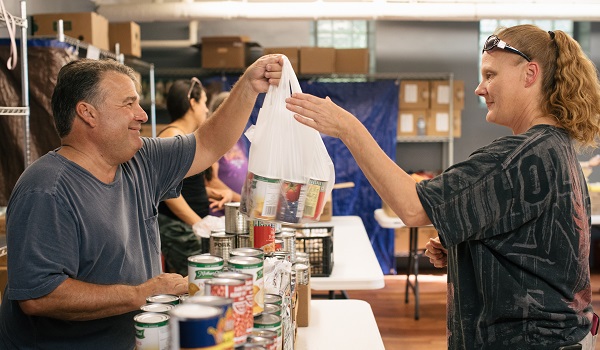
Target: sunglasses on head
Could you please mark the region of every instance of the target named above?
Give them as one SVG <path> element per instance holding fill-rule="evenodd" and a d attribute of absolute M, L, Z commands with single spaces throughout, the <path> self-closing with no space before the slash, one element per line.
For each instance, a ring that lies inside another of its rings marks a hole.
<path fill-rule="evenodd" d="M 504 42 L 504 41 L 499 39 L 496 35 L 492 35 L 487 38 L 484 44 L 482 52 L 493 50 L 495 48 L 497 48 L 511 52 L 519 55 L 525 59 L 529 62 L 532 60 L 526 55 L 520 51 Z"/>
<path fill-rule="evenodd" d="M 201 90 L 203 86 L 201 82 L 198 78 L 194 77 L 192 77 L 190 81 L 191 81 L 191 85 L 187 95 L 188 100 L 192 98 L 191 95 L 195 85 L 198 84 Z"/>

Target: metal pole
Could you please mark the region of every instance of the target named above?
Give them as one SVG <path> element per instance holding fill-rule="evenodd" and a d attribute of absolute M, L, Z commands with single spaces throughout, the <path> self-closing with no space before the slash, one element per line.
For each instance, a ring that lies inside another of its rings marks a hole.
<path fill-rule="evenodd" d="M 156 137 L 156 111 L 155 102 L 156 104 L 155 97 L 155 71 L 154 64 L 150 64 L 150 83 L 149 81 L 150 88 L 151 110 L 151 123 L 152 137 Z"/>
<path fill-rule="evenodd" d="M 27 36 L 27 24 L 24 24 L 21 28 L 21 58 L 22 62 L 21 66 L 22 90 L 22 104 L 26 109 L 24 117 L 24 164 L 25 168 L 29 166 L 31 162 L 30 147 L 30 120 L 29 97 L 28 63 Z M 26 10 L 26 0 L 21 0 L 21 17 L 25 20 L 27 19 Z"/>

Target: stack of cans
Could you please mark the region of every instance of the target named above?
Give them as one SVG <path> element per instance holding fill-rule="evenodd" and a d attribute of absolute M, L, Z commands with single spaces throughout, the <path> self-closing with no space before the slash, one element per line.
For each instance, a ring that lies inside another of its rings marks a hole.
<path fill-rule="evenodd" d="M 226 233 L 234 236 L 234 248 L 246 247 L 250 247 L 250 241 L 248 221 L 244 215 L 240 213 L 240 202 L 231 202 L 225 204 L 225 231 Z"/>

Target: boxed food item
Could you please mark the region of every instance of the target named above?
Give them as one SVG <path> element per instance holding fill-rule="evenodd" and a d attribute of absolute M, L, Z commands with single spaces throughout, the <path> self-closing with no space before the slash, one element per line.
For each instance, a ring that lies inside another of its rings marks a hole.
<path fill-rule="evenodd" d="M 356 74 L 365 74 L 369 73 L 369 50 L 366 48 L 355 48 L 353 49 L 336 49 L 335 56 L 335 73 Z"/>
<path fill-rule="evenodd" d="M 441 109 L 443 110 L 430 110 L 427 117 L 426 125 L 427 135 L 432 136 L 450 136 L 450 114 L 448 110 Z M 452 118 L 453 118 L 453 137 L 461 137 L 461 110 L 454 110 Z"/>
<path fill-rule="evenodd" d="M 263 48 L 263 55 L 272 54 L 282 54 L 287 56 L 295 72 L 299 72 L 299 47 L 271 47 L 269 48 Z"/>
<path fill-rule="evenodd" d="M 141 57 L 141 36 L 139 23 L 131 22 L 121 22 L 117 23 L 109 23 L 109 43 L 111 51 L 115 51 L 115 44 L 119 44 L 120 49 L 118 50 L 123 54 L 136 57 Z"/>
<path fill-rule="evenodd" d="M 84 12 L 80 13 L 64 13 L 40 14 L 32 16 L 32 22 L 31 27 L 33 36 L 39 36 L 58 35 L 58 21 L 63 19 L 63 30 L 65 35 L 85 42 L 103 50 L 110 50 L 109 39 L 109 23 L 106 18 L 94 12 Z"/>
<path fill-rule="evenodd" d="M 464 107 L 465 90 L 464 92 L 464 81 L 460 80 L 453 80 L 453 92 L 450 91 L 449 82 L 448 80 L 441 80 L 439 81 L 431 81 L 431 103 L 430 105 L 432 109 L 441 109 L 445 108 L 448 109 L 451 98 L 453 99 L 453 106 L 454 110 L 462 110 Z"/>
<path fill-rule="evenodd" d="M 430 91 L 430 83 L 426 80 L 403 80 L 400 85 L 399 108 L 401 110 L 429 109 Z"/>
<path fill-rule="evenodd" d="M 335 48 L 313 47 L 300 47 L 300 74 L 331 74 L 335 72 L 335 58 L 336 50 Z"/>
<path fill-rule="evenodd" d="M 249 43 L 249 38 L 245 36 L 217 36 L 213 37 L 202 37 L 202 68 L 227 68 L 242 69 L 246 67 L 246 53 L 247 43 Z"/>
<path fill-rule="evenodd" d="M 425 109 L 418 109 L 414 110 L 399 110 L 398 115 L 397 136 L 407 136 L 426 135 L 427 112 L 429 112 Z"/>
<path fill-rule="evenodd" d="M 395 229 L 395 254 L 398 255 L 406 254 L 410 251 L 409 243 L 410 227 L 402 227 L 404 228 Z M 418 227 L 417 249 L 425 249 L 425 245 L 429 240 L 430 238 L 434 238 L 438 236 L 438 234 L 435 228 L 431 226 L 425 227 Z"/>

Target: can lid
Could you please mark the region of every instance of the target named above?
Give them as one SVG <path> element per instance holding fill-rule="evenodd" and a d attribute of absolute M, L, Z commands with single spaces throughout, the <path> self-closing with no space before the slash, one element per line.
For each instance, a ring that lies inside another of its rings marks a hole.
<path fill-rule="evenodd" d="M 262 313 L 261 315 L 255 317 L 254 320 L 254 325 L 257 329 L 261 326 L 265 327 L 266 326 L 280 326 L 282 320 L 280 316 L 275 315 L 271 314 Z"/>
<path fill-rule="evenodd" d="M 257 256 L 261 256 L 265 255 L 263 250 L 259 248 L 244 247 L 240 247 L 238 248 L 233 249 L 230 251 L 230 255 L 239 256 L 251 256 L 255 257 Z M 240 235 L 243 236 L 245 235 Z"/>
<path fill-rule="evenodd" d="M 174 307 L 172 304 L 156 303 L 148 303 L 144 305 L 142 305 L 140 309 L 147 312 L 167 312 L 173 308 Z"/>
<path fill-rule="evenodd" d="M 213 306 L 223 306 L 232 304 L 233 300 L 232 298 L 223 297 L 214 295 L 195 295 L 185 300 L 185 303 L 194 303 Z"/>
<path fill-rule="evenodd" d="M 224 206 L 229 207 L 238 207 L 240 206 L 240 202 L 227 202 L 229 203 L 225 203 Z"/>
<path fill-rule="evenodd" d="M 214 264 L 223 265 L 224 261 L 222 257 L 215 256 L 211 255 L 196 255 L 188 257 L 188 262 L 198 263 L 205 264 Z"/>
<path fill-rule="evenodd" d="M 176 317 L 182 319 L 206 319 L 216 317 L 221 314 L 221 310 L 215 307 L 193 303 L 186 303 L 184 304 L 180 304 L 173 308 L 169 313 L 171 316 Z"/>
<path fill-rule="evenodd" d="M 153 295 L 146 298 L 147 303 L 157 303 L 161 304 L 174 302 L 179 300 L 179 296 L 170 294 L 160 294 L 156 295 Z"/>
<path fill-rule="evenodd" d="M 248 265 L 261 264 L 262 266 L 263 260 L 261 259 L 256 257 L 248 256 L 230 256 L 228 263 L 231 265 Z"/>
<path fill-rule="evenodd" d="M 213 278 L 229 278 L 245 280 L 254 278 L 251 274 L 249 274 L 237 271 L 221 271 L 223 272 L 218 272 L 214 274 L 213 273 Z"/>
<path fill-rule="evenodd" d="M 134 316 L 134 321 L 139 323 L 150 324 L 158 324 L 169 321 L 170 316 L 162 313 L 152 312 L 143 312 Z"/>
<path fill-rule="evenodd" d="M 222 285 L 235 286 L 242 285 L 246 282 L 240 279 L 228 278 L 216 278 L 212 278 L 205 281 L 206 286 L 207 285 Z"/>

